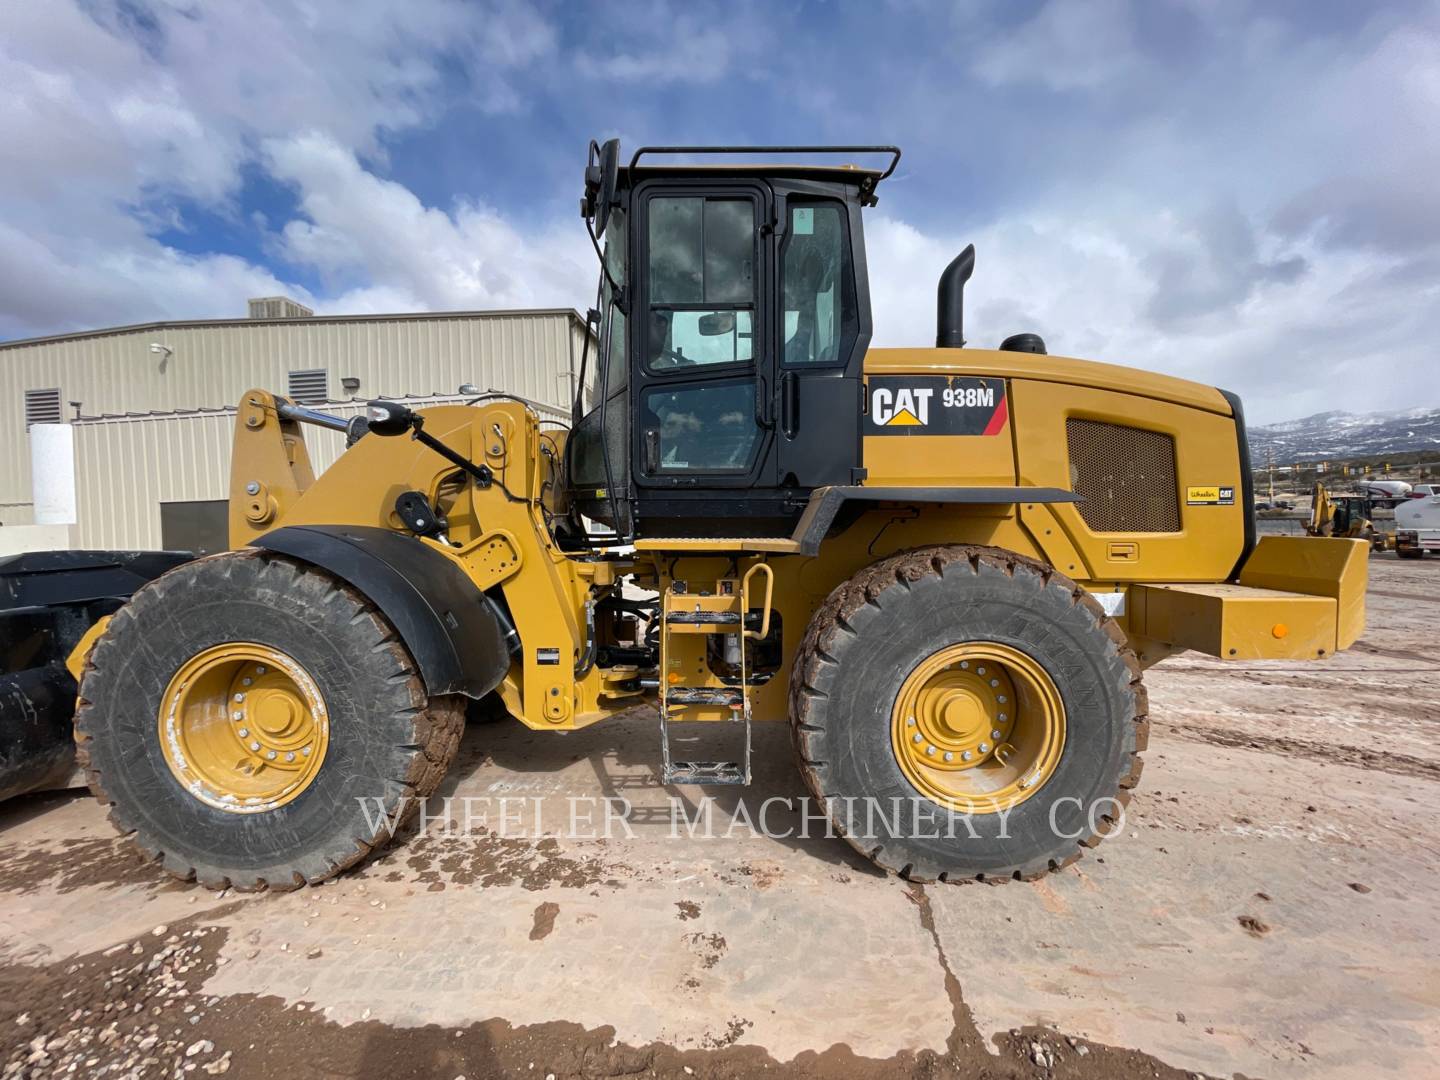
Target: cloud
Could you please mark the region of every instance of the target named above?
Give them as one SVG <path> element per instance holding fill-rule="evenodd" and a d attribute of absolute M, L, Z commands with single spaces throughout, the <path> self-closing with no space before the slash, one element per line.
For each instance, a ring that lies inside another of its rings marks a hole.
<path fill-rule="evenodd" d="M 667 4 L 637 3 L 609 9 L 601 25 L 606 33 L 605 41 L 593 41 L 573 57 L 578 72 L 586 79 L 655 85 L 671 83 L 712 84 L 731 74 L 737 55 L 754 52 L 756 36 L 735 34 L 735 27 L 764 14 L 747 4 L 736 7 L 699 6 L 680 9 Z"/>
<path fill-rule="evenodd" d="M 472 199 L 459 199 L 450 211 L 426 206 L 404 186 L 366 171 L 352 152 L 327 136 L 311 133 L 265 143 L 265 160 L 273 176 L 296 187 L 302 216 L 283 225 L 275 251 L 285 261 L 316 269 L 331 282 L 361 281 L 367 283 L 341 291 L 326 306 L 331 311 L 368 311 L 383 303 L 389 310 L 559 306 L 576 302 L 594 287 L 596 258 L 578 222 L 525 235 L 492 208 Z"/>
<path fill-rule="evenodd" d="M 1081 0 L 944 7 L 893 0 L 878 19 L 872 7 L 694 3 L 647 0 L 594 13 L 550 0 L 271 0 L 202 6 L 164 0 L 58 0 L 12 5 L 0 43 L 0 137 L 12 151 L 0 176 L 0 336 L 145 320 L 236 313 L 247 294 L 290 292 L 323 312 L 589 304 L 594 260 L 572 207 L 585 139 L 625 132 L 627 149 L 648 142 L 902 142 L 907 156 L 867 222 L 878 345 L 933 341 L 935 278 L 957 250 L 974 239 L 980 258 L 967 302 L 969 337 L 984 345 L 1023 329 L 1040 331 L 1055 352 L 1152 367 L 1242 391 L 1260 421 L 1334 407 L 1385 408 L 1440 400 L 1440 374 L 1427 351 L 1440 326 L 1440 127 L 1440 8 L 1425 0 L 1379 6 Z"/>
<path fill-rule="evenodd" d="M 1172 240 L 1149 251 L 1142 263 L 1156 284 L 1144 312 L 1159 327 L 1177 328 L 1207 316 L 1231 313 L 1267 284 L 1290 284 L 1307 270 L 1306 258 L 1296 254 L 1280 255 L 1268 259 L 1261 256 L 1255 228 L 1232 201 L 1210 207 L 1184 224 L 1178 223 Z"/>
<path fill-rule="evenodd" d="M 381 0 L 191 6 L 156 0 L 56 0 L 9 7 L 0 52 L 0 136 L 12 150 L 0 175 L 0 217 L 10 235 L 0 254 L 0 335 L 11 336 L 164 317 L 193 317 L 236 313 L 248 293 L 305 291 L 272 269 L 224 252 L 185 254 L 160 238 L 170 229 L 187 228 L 185 206 L 241 221 L 237 199 L 265 144 L 307 129 L 383 165 L 386 135 L 429 126 L 459 96 L 483 114 L 520 108 L 515 74 L 552 56 L 557 44 L 552 25 L 524 3 L 413 0 L 401 7 Z M 403 296 L 403 290 L 381 286 L 371 295 Z"/>
<path fill-rule="evenodd" d="M 995 87 L 1035 84 L 1057 91 L 1091 90 L 1123 78 L 1127 66 L 1140 62 L 1132 5 L 1122 0 L 1095 0 L 1089 3 L 1070 0 L 1042 5 L 1032 17 L 1005 32 L 991 31 L 971 54 L 970 69 L 982 82 Z"/>
<path fill-rule="evenodd" d="M 930 346 L 935 338 L 935 286 L 945 265 L 968 241 L 977 244 L 977 266 L 966 293 L 966 336 L 973 347 L 993 348 L 1012 332 L 1033 331 L 1044 336 L 1049 352 L 1161 371 L 1242 392 L 1251 422 L 1264 423 L 1380 399 L 1389 407 L 1430 403 L 1437 388 L 1432 343 L 1440 333 L 1440 281 L 1436 265 L 1365 252 L 1324 252 L 1311 243 L 1295 246 L 1282 258 L 1268 260 L 1254 253 L 1253 222 L 1235 221 L 1233 208 L 1218 212 L 1219 226 L 1197 232 L 1187 220 L 1164 215 L 1138 220 L 1128 216 L 1080 221 L 1062 215 L 989 225 L 966 236 L 929 235 L 902 220 L 877 214 L 866 223 L 876 346 Z M 1238 251 L 1242 273 L 1232 278 L 1216 266 Z M 1156 274 L 1156 250 L 1173 274 Z"/>

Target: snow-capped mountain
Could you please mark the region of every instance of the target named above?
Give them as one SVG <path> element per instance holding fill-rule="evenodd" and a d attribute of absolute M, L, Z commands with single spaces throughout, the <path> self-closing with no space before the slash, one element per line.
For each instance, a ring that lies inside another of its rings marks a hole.
<path fill-rule="evenodd" d="M 1356 413 L 1333 411 L 1272 425 L 1249 427 L 1249 435 L 1253 462 L 1264 465 L 1270 451 L 1277 465 L 1303 461 L 1329 459 L 1344 460 L 1432 449 L 1440 460 L 1440 408 L 1419 408 L 1400 412 Z"/>

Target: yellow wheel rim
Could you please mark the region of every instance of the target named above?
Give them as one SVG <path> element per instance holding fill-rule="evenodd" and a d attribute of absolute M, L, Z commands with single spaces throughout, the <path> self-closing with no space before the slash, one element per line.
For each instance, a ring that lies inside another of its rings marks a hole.
<path fill-rule="evenodd" d="M 158 719 L 160 741 L 167 764 L 178 781 L 193 797 L 217 809 L 238 814 L 260 813 L 281 807 L 299 796 L 318 775 L 328 747 L 328 712 L 316 684 L 297 662 L 281 651 L 255 643 L 236 642 L 213 647 L 194 656 L 175 673 L 162 697 Z"/>
<path fill-rule="evenodd" d="M 1054 682 L 1037 661 L 1011 646 L 988 642 L 967 642 L 944 647 L 919 664 L 902 684 L 892 712 L 892 744 L 898 763 L 909 781 L 926 797 L 962 813 L 986 814 L 1006 810 L 1035 794 L 1054 773 L 1063 751 L 1066 731 L 1064 705 Z"/>

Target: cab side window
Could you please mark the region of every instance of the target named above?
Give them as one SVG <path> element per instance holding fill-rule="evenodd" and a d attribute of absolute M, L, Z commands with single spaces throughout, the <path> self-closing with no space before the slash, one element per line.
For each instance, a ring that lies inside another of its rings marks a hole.
<path fill-rule="evenodd" d="M 843 362 L 848 356 L 847 338 L 856 324 L 856 304 L 846 251 L 846 225 L 842 207 L 832 203 L 803 204 L 792 201 L 789 207 L 789 220 L 782 260 L 783 362 L 788 365 L 825 365 Z"/>

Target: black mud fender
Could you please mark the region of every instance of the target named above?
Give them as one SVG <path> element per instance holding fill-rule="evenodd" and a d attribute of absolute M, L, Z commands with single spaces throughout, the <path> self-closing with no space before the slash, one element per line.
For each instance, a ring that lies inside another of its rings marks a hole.
<path fill-rule="evenodd" d="M 511 666 L 506 634 L 485 596 L 458 566 L 414 537 L 373 526 L 286 526 L 256 538 L 250 545 L 294 558 L 326 570 L 355 588 L 374 604 L 394 626 L 417 665 L 431 696 L 460 693 L 478 699 L 496 688 Z"/>

